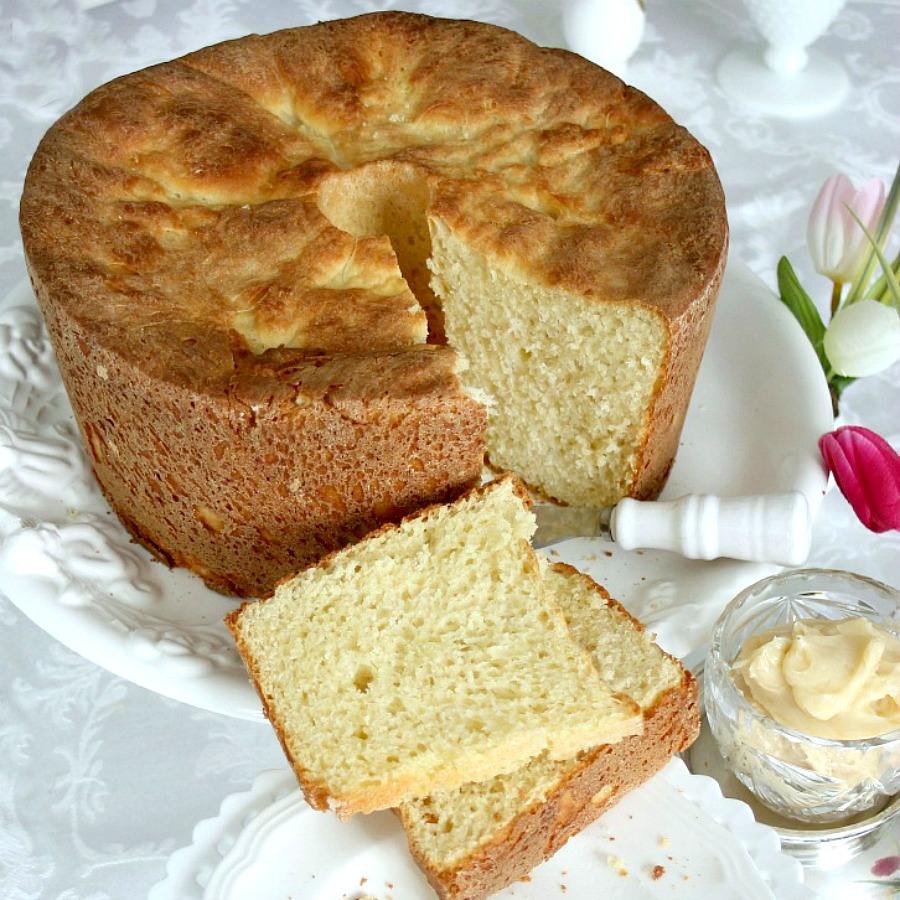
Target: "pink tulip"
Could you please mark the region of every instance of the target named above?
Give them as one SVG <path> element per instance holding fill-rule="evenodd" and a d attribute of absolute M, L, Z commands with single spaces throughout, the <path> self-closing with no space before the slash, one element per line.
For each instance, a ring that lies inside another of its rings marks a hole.
<path fill-rule="evenodd" d="M 881 878 L 889 877 L 897 872 L 900 868 L 900 856 L 894 855 L 880 858 L 873 864 L 870 870 L 871 874 Z"/>
<path fill-rule="evenodd" d="M 816 270 L 838 284 L 851 283 L 859 270 L 870 247 L 867 237 L 848 210 L 851 208 L 870 233 L 874 232 L 885 204 L 885 186 L 879 178 L 872 178 L 858 192 L 848 177 L 839 173 L 831 176 L 825 181 L 813 206 L 808 223 L 807 239 L 810 253 Z"/>
<path fill-rule="evenodd" d="M 900 529 L 900 456 L 885 439 L 865 428 L 856 426 L 844 426 L 819 438 L 820 451 L 839 488 L 862 523 L 874 533 Z"/>

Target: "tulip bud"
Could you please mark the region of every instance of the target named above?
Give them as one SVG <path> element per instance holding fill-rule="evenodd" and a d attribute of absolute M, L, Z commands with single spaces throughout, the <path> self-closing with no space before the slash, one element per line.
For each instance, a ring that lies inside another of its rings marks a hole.
<path fill-rule="evenodd" d="M 900 456 L 886 440 L 868 429 L 856 426 L 845 426 L 820 437 L 819 447 L 826 464 L 833 475 L 838 487 L 851 505 L 863 525 L 875 532 L 900 530 Z"/>
<path fill-rule="evenodd" d="M 816 270 L 838 284 L 851 283 L 864 261 L 870 246 L 865 233 L 850 213 L 850 208 L 871 233 L 876 227 L 885 204 L 885 186 L 879 178 L 870 179 L 858 192 L 848 177 L 839 173 L 829 177 L 823 185 L 811 211 L 807 234 L 808 247 Z"/>
<path fill-rule="evenodd" d="M 840 375 L 857 378 L 875 374 L 886 369 L 900 358 L 900 314 L 894 309 L 875 300 L 867 299 L 841 308 L 831 321 L 823 337 L 823 347 L 827 358 L 834 372 Z"/>

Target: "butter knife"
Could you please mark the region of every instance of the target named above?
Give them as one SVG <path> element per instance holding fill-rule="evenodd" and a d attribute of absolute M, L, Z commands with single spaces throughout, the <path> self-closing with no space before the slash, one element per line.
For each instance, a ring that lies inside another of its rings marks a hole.
<path fill-rule="evenodd" d="M 709 560 L 721 557 L 799 567 L 806 559 L 810 551 L 812 525 L 809 504 L 803 493 L 791 492 L 733 497 L 692 494 L 670 501 L 641 501 L 625 498 L 614 506 L 601 509 L 536 504 L 533 509 L 538 523 L 532 543 L 537 549 L 573 537 L 606 537 L 624 550 L 651 549 L 672 551 L 688 558 Z"/>

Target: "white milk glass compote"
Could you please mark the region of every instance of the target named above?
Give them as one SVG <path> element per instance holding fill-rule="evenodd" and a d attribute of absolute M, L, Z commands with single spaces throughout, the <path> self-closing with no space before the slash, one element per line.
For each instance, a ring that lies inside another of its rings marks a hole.
<path fill-rule="evenodd" d="M 819 50 L 811 47 L 826 31 L 844 7 L 846 0 L 742 0 L 743 5 L 763 40 L 757 47 L 737 47 L 721 61 L 718 70 L 719 84 L 729 96 L 761 112 L 785 118 L 811 118 L 823 115 L 837 108 L 845 99 L 849 90 L 849 78 L 843 66 Z"/>
<path fill-rule="evenodd" d="M 568 48 L 620 77 L 624 77 L 628 61 L 640 44 L 643 36 L 645 21 L 643 0 L 563 0 L 561 12 L 563 32 Z"/>

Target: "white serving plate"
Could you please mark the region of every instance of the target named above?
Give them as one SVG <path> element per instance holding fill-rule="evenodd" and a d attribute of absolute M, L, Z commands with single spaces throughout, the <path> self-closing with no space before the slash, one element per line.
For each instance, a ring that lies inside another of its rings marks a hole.
<path fill-rule="evenodd" d="M 24 283 L 0 304 L 0 589 L 37 625 L 76 652 L 124 678 L 159 693 L 202 708 L 248 719 L 261 718 L 261 707 L 222 620 L 235 602 L 210 591 L 190 572 L 168 569 L 131 541 L 98 489 L 78 440 L 76 427 L 30 287 Z M 670 499 L 691 492 L 731 495 L 798 490 L 806 494 L 815 513 L 826 488 L 826 475 L 815 444 L 819 435 L 833 427 L 826 384 L 809 343 L 786 309 L 744 265 L 729 262 L 713 328 L 684 431 L 679 455 L 663 496 Z M 721 607 L 739 590 L 776 569 L 772 566 L 727 560 L 707 562 L 682 559 L 666 552 L 622 551 L 596 538 L 556 544 L 550 555 L 588 571 L 635 614 L 651 625 L 665 649 L 684 657 L 704 644 Z"/>
<path fill-rule="evenodd" d="M 559 852 L 521 881 L 496 894 L 498 900 L 546 900 L 550 898 L 658 898 L 689 897 L 695 900 L 798 900 L 815 896 L 804 886 L 801 864 L 781 852 L 777 834 L 770 828 L 757 823 L 745 803 L 724 798 L 714 779 L 690 774 L 681 759 L 673 759 L 660 774 L 625 797 L 619 804 L 572 839 Z M 341 822 L 333 815 L 313 811 L 304 801 L 290 770 L 270 770 L 259 775 L 250 791 L 225 798 L 218 816 L 197 824 L 191 844 L 169 857 L 166 877 L 152 888 L 148 900 L 285 900 L 302 897 L 306 900 L 427 900 L 435 895 L 411 858 L 400 822 L 390 810 Z"/>

